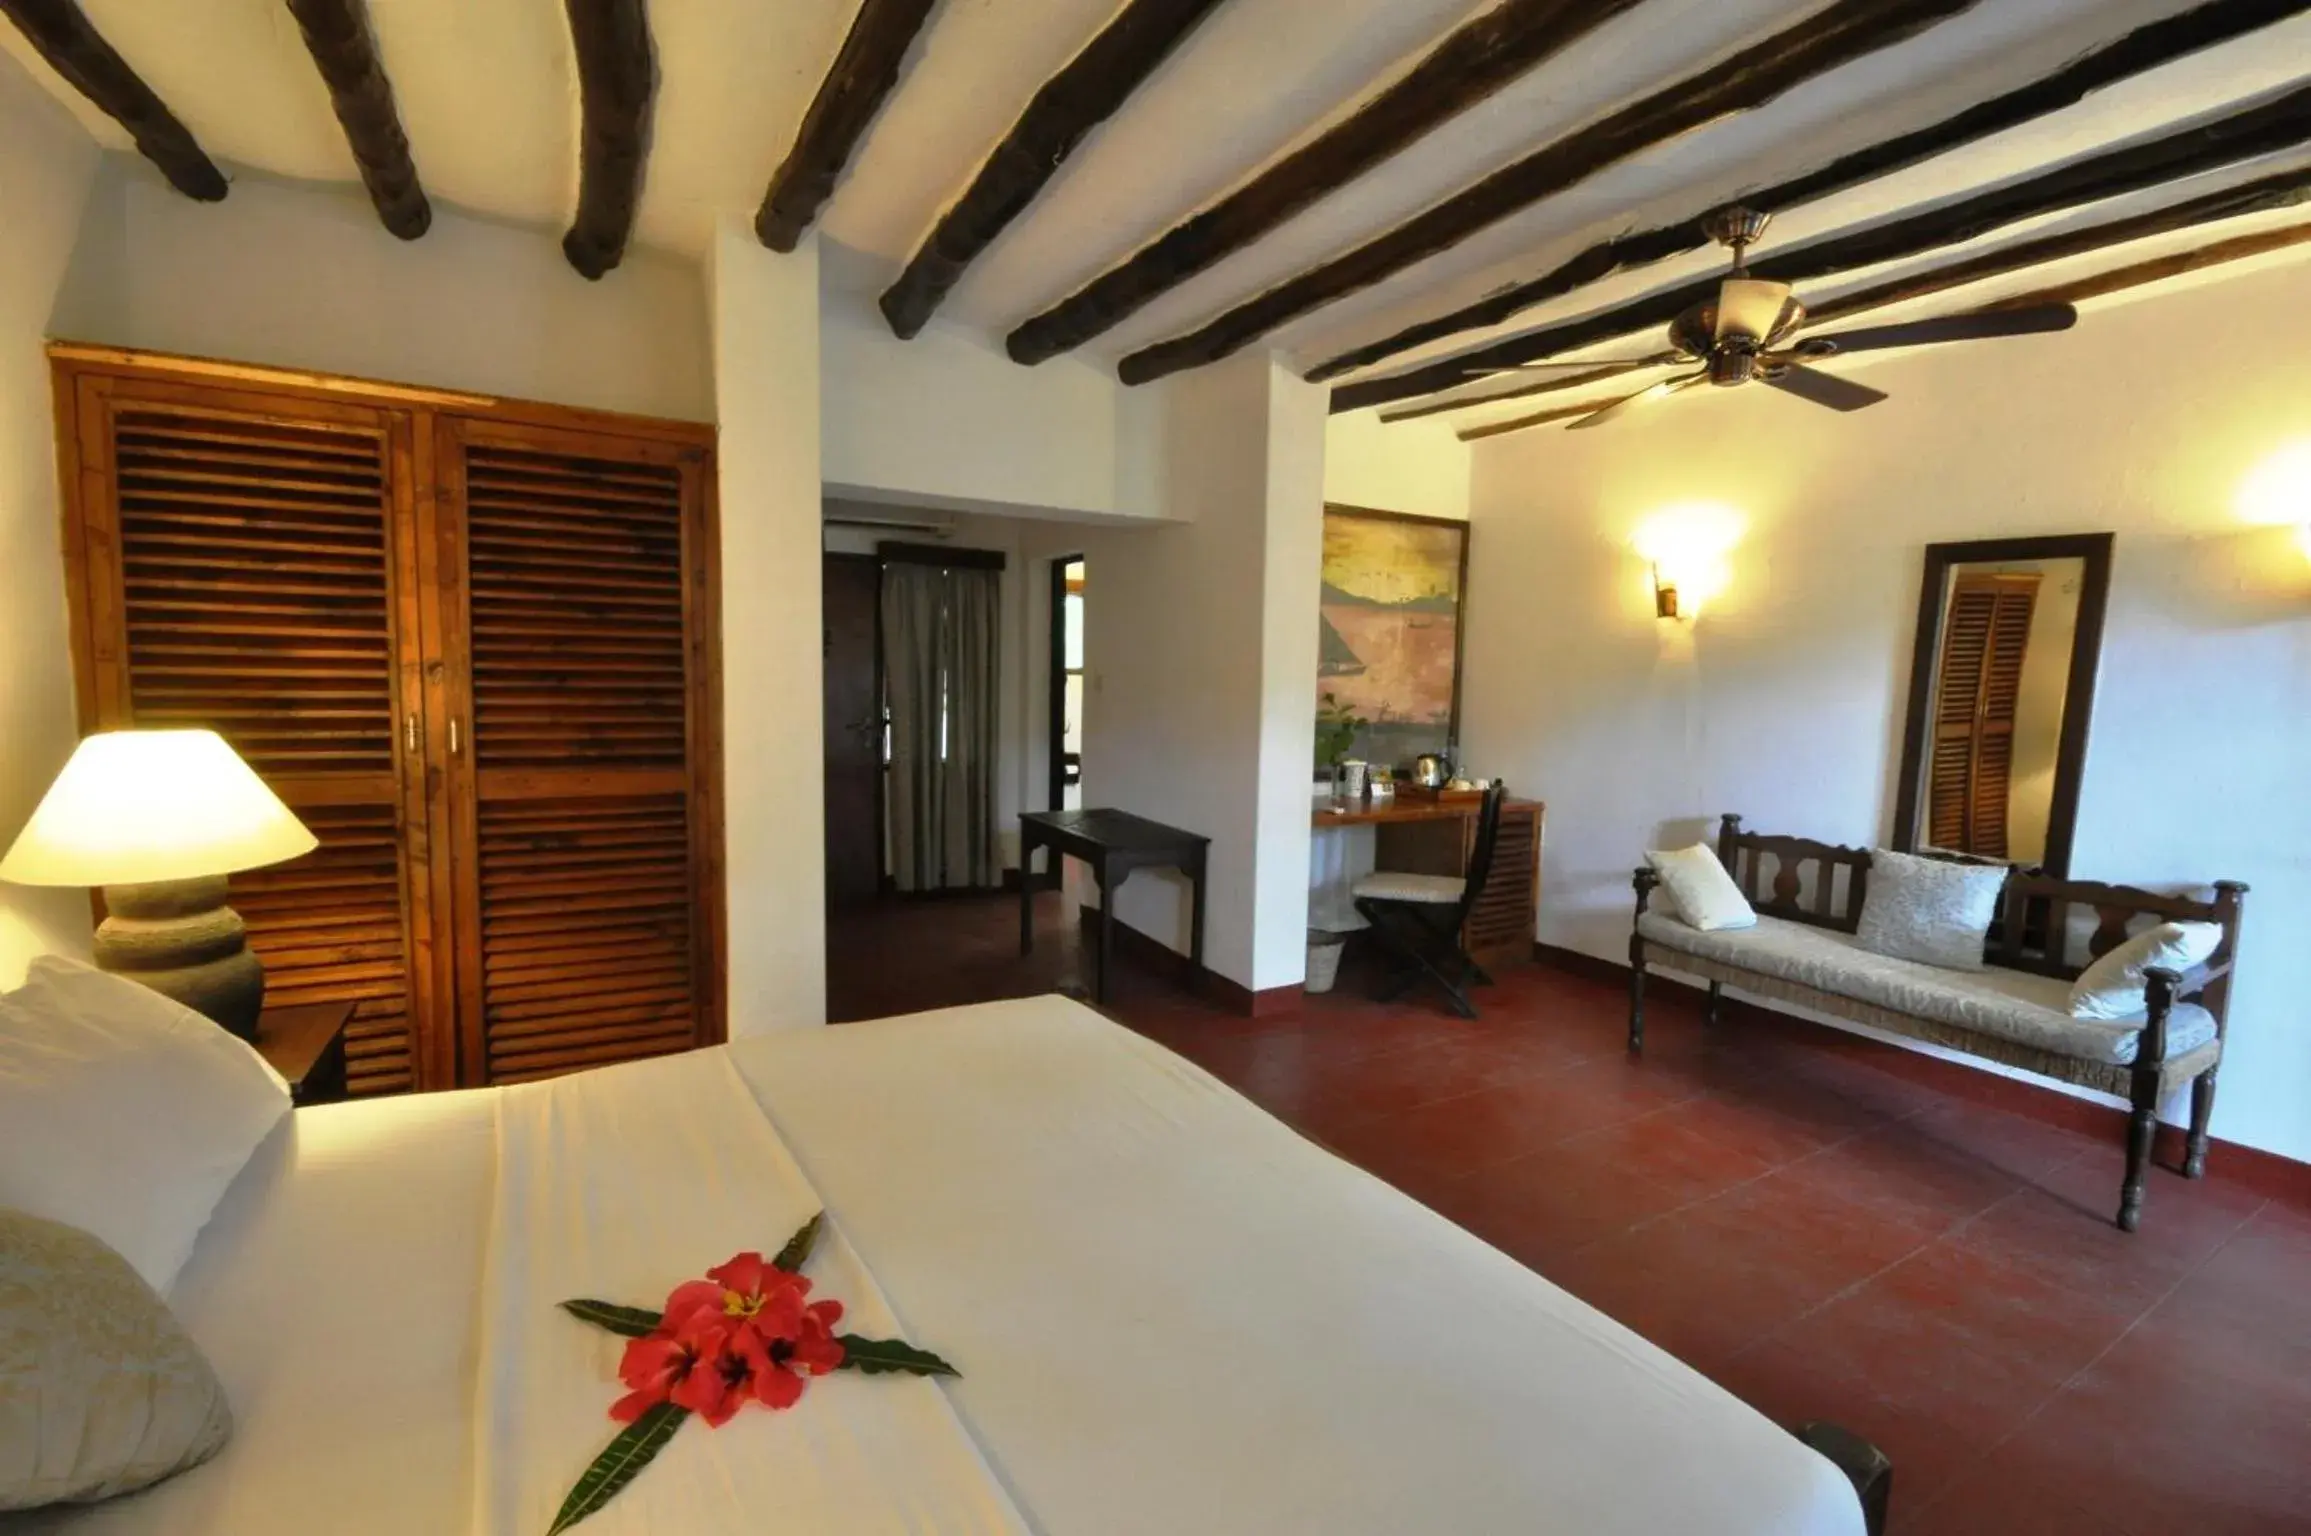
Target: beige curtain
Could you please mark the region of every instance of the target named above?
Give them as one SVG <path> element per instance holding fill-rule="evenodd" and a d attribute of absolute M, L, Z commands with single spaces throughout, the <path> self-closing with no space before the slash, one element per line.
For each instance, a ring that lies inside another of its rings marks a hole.
<path fill-rule="evenodd" d="M 984 888 L 999 884 L 995 799 L 998 723 L 1000 572 L 993 570 L 945 567 L 894 561 L 885 562 L 881 603 L 886 699 L 892 721 L 892 757 L 888 786 L 889 836 L 894 884 L 901 891 Z"/>

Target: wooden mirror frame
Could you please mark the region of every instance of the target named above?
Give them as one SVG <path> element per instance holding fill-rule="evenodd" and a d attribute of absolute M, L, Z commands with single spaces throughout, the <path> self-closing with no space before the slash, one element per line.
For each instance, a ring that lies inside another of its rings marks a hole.
<path fill-rule="evenodd" d="M 2068 878 L 2106 614 L 2115 534 L 2103 533 L 1937 543 L 1926 548 L 1891 848 L 1900 852 L 1917 852 L 1923 793 L 1922 779 L 1942 621 L 1952 568 L 1966 564 L 2077 558 L 2084 567 L 2048 816 L 2045 850 L 2038 867 L 2058 878 Z"/>

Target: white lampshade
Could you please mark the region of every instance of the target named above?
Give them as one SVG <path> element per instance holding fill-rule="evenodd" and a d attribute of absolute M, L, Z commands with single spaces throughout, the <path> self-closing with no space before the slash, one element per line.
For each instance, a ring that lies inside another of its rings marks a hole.
<path fill-rule="evenodd" d="M 90 736 L 80 744 L 0 864 L 0 880 L 41 886 L 102 886 L 209 877 L 281 862 L 314 849 L 318 840 L 214 731 L 198 730 L 119 730 Z"/>

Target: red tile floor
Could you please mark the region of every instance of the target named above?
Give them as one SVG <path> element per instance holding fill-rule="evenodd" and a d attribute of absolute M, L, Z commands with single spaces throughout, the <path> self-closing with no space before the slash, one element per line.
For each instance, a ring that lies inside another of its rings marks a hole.
<path fill-rule="evenodd" d="M 1815 1029 L 1730 1022 L 1705 1032 L 1691 1006 L 1671 997 L 1651 1008 L 1645 1057 L 1626 1056 L 1623 989 L 1539 966 L 1518 967 L 1478 994 L 1483 1019 L 1464 1023 L 1417 997 L 1389 1006 L 1364 1001 L 1356 976 L 1287 1017 L 1251 1021 L 1223 1014 L 1163 979 L 1119 965 L 1109 1009 L 1132 1027 L 1197 1061 L 1297 1128 L 1414 1196 L 1703 1371 L 1778 1421 L 1829 1418 L 1877 1442 L 1895 1461 L 1894 1530 L 1907 1536 L 2152 1536 L 2311 1533 L 2311 1213 L 2246 1192 L 2222 1179 L 2220 1147 L 2206 1182 L 2155 1172 L 2142 1232 L 2130 1237 L 2110 1226 L 2122 1161 L 2116 1142 L 1950 1097 L 1879 1068 L 1887 1049 Z M 1037 956 L 1018 959 L 1015 900 L 973 898 L 888 905 L 835 920 L 830 948 L 835 1018 L 862 1018 L 1079 985 L 1084 967 L 1070 909 L 1039 897 Z"/>

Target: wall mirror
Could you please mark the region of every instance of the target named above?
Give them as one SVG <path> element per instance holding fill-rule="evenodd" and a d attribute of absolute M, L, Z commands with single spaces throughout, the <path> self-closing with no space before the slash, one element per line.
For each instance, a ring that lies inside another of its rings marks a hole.
<path fill-rule="evenodd" d="M 2068 876 L 2108 591 L 2111 533 L 1931 544 L 1926 553 L 1893 841 L 1899 851 L 1936 851 L 2035 867 Z"/>

